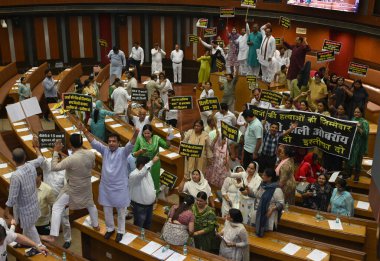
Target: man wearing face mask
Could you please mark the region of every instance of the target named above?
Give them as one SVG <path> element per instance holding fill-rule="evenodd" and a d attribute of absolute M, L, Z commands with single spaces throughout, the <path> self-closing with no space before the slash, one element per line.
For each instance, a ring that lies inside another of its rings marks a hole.
<path fill-rule="evenodd" d="M 77 128 L 84 133 L 93 148 L 103 155 L 101 179 L 99 189 L 99 197 L 98 202 L 103 206 L 105 217 L 106 228 L 105 239 L 109 239 L 115 231 L 113 212 L 114 206 L 117 210 L 118 216 L 118 230 L 115 240 L 118 244 L 120 242 L 125 232 L 125 224 L 126 210 L 130 203 L 129 189 L 128 184 L 128 175 L 127 170 L 125 167 L 128 157 L 131 153 L 137 136 L 139 132 L 137 128 L 132 138 L 125 147 L 120 147 L 120 139 L 118 135 L 112 133 L 108 138 L 108 147 L 97 141 L 91 133 L 81 124 Z"/>

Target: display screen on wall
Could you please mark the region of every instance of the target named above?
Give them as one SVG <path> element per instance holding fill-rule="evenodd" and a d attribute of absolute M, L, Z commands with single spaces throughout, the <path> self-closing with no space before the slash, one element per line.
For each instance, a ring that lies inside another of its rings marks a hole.
<path fill-rule="evenodd" d="M 348 12 L 353 12 L 353 13 L 357 12 L 360 0 L 329 0 L 325 1 L 317 0 L 287 0 L 287 3 L 290 5 L 300 6 L 307 7 L 323 9 L 339 11 Z"/>

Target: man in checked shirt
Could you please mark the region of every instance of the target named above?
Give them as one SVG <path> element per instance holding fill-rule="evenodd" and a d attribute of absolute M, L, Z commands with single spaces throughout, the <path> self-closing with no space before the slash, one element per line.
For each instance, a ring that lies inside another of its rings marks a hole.
<path fill-rule="evenodd" d="M 41 245 L 41 241 L 35 225 L 40 215 L 36 184 L 36 177 L 37 175 L 36 168 L 41 166 L 44 160 L 44 159 L 38 147 L 37 137 L 34 137 L 33 142 L 33 146 L 36 152 L 37 159 L 26 162 L 26 155 L 24 150 L 20 148 L 13 149 L 12 156 L 17 168 L 11 176 L 9 194 L 8 199 L 6 203 L 5 214 L 4 214 L 6 218 L 13 218 L 10 213 L 13 212 L 17 217 L 23 230 L 23 234 L 39 245 Z"/>

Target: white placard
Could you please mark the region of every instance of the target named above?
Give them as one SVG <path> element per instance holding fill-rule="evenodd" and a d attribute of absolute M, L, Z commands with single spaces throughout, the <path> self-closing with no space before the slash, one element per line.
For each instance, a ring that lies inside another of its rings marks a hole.
<path fill-rule="evenodd" d="M 338 221 L 340 222 L 336 222 L 336 220 L 328 220 L 328 222 L 330 229 L 335 230 L 343 230 L 342 224 L 340 220 Z"/>
<path fill-rule="evenodd" d="M 315 249 L 306 257 L 314 261 L 320 261 L 324 259 L 327 255 L 328 254 L 317 249 Z"/>
<path fill-rule="evenodd" d="M 330 183 L 334 183 L 339 174 L 338 170 L 337 172 L 334 172 L 330 177 L 329 181 Z"/>
<path fill-rule="evenodd" d="M 179 156 L 179 154 L 174 152 L 167 154 L 166 157 L 173 158 Z"/>
<path fill-rule="evenodd" d="M 157 123 L 155 123 L 155 127 L 160 128 L 164 127 L 163 126 L 163 123 L 159 122 Z"/>
<path fill-rule="evenodd" d="M 13 174 L 13 172 L 9 172 L 11 173 L 4 174 L 3 177 L 7 179 L 10 179 Z"/>
<path fill-rule="evenodd" d="M 110 125 L 110 127 L 115 128 L 122 127 L 122 125 L 118 123 L 116 124 Z"/>
<path fill-rule="evenodd" d="M 106 117 L 105 122 L 113 122 L 115 120 L 111 118 L 107 118 Z"/>
<path fill-rule="evenodd" d="M 17 122 L 26 118 L 20 103 L 14 103 L 6 106 L 6 110 L 9 118 L 11 122 Z"/>
<path fill-rule="evenodd" d="M 6 163 L 1 163 L 0 165 L 0 169 L 5 168 L 9 167 L 8 166 L 8 164 Z"/>
<path fill-rule="evenodd" d="M 128 245 L 135 239 L 137 238 L 137 235 L 136 235 L 128 232 L 124 234 L 122 240 L 120 242 L 121 244 Z"/>
<path fill-rule="evenodd" d="M 150 242 L 139 250 L 150 255 L 154 253 L 155 251 L 161 247 L 162 247 L 162 245 L 156 242 L 152 241 Z"/>
<path fill-rule="evenodd" d="M 286 246 L 281 249 L 281 251 L 288 254 L 293 256 L 293 255 L 301 249 L 301 247 L 297 245 L 292 243 L 288 243 Z"/>
<path fill-rule="evenodd" d="M 166 249 L 164 245 L 163 247 L 162 247 L 153 253 L 152 256 L 153 256 L 160 260 L 165 260 L 169 257 L 174 253 L 174 251 L 170 249 Z"/>
<path fill-rule="evenodd" d="M 368 210 L 370 206 L 369 202 L 358 201 L 357 204 L 357 206 L 356 207 L 360 209 Z"/>
<path fill-rule="evenodd" d="M 23 136 L 20 137 L 25 141 L 28 141 L 33 140 L 33 135 L 31 134 Z"/>
<path fill-rule="evenodd" d="M 182 261 L 186 259 L 186 256 L 182 255 L 177 252 L 175 252 L 167 259 L 165 260 L 168 261 Z"/>
<path fill-rule="evenodd" d="M 24 128 L 16 129 L 17 132 L 22 132 L 29 131 L 29 128 L 25 127 L 27 128 Z"/>
<path fill-rule="evenodd" d="M 36 97 L 31 97 L 31 98 L 24 100 L 20 102 L 23 109 L 25 113 L 26 117 L 28 117 L 42 113 L 42 111 L 38 101 Z"/>

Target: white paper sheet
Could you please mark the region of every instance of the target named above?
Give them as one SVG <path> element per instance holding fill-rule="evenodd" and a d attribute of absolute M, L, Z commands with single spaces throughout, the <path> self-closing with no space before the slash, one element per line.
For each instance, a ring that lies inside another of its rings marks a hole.
<path fill-rule="evenodd" d="M 31 134 L 29 135 L 21 136 L 21 137 L 24 141 L 28 141 L 33 140 L 33 135 Z"/>
<path fill-rule="evenodd" d="M 9 172 L 11 173 L 4 174 L 3 177 L 7 179 L 10 179 L 13 174 L 13 172 Z"/>
<path fill-rule="evenodd" d="M 113 122 L 115 120 L 111 118 L 107 118 L 106 117 L 105 122 Z"/>
<path fill-rule="evenodd" d="M 6 163 L 1 163 L 0 165 L 0 169 L 5 168 L 9 167 L 8 166 L 8 164 Z"/>
<path fill-rule="evenodd" d="M 342 224 L 339 219 L 339 222 L 336 222 L 336 220 L 328 220 L 328 222 L 330 229 L 335 230 L 343 230 Z"/>
<path fill-rule="evenodd" d="M 183 255 L 176 252 L 175 252 L 167 259 L 165 260 L 168 261 L 182 261 L 186 259 L 186 256 Z"/>
<path fill-rule="evenodd" d="M 165 250 L 165 247 L 164 246 L 162 247 L 153 253 L 152 256 L 153 256 L 159 259 L 160 260 L 165 260 L 174 253 L 174 251 L 170 249 Z"/>
<path fill-rule="evenodd" d="M 157 123 L 155 123 L 155 127 L 160 128 L 164 127 L 163 126 L 163 123 L 159 122 Z"/>
<path fill-rule="evenodd" d="M 324 259 L 327 255 L 328 254 L 317 249 L 315 249 L 306 257 L 314 261 L 320 261 Z"/>
<path fill-rule="evenodd" d="M 137 238 L 137 235 L 136 235 L 128 232 L 124 234 L 122 240 L 120 242 L 121 244 L 128 245 L 135 239 Z"/>
<path fill-rule="evenodd" d="M 88 139 L 86 138 L 81 139 L 84 141 L 82 142 L 88 141 Z"/>
<path fill-rule="evenodd" d="M 167 132 L 169 131 L 169 128 L 166 128 L 162 129 L 162 131 Z"/>
<path fill-rule="evenodd" d="M 59 115 L 55 117 L 58 119 L 64 119 L 68 117 L 69 116 L 63 115 Z"/>
<path fill-rule="evenodd" d="M 16 122 L 12 124 L 15 126 L 25 125 L 27 123 L 24 121 L 19 121 L 21 122 Z"/>
<path fill-rule="evenodd" d="M 368 210 L 370 206 L 369 202 L 358 201 L 357 204 L 357 206 L 356 207 L 360 209 Z"/>
<path fill-rule="evenodd" d="M 52 113 L 55 114 L 60 114 L 60 110 L 58 108 L 57 110 L 53 110 Z"/>
<path fill-rule="evenodd" d="M 114 124 L 109 127 L 115 128 L 122 127 L 122 125 L 118 123 L 116 124 Z"/>
<path fill-rule="evenodd" d="M 27 128 L 24 128 L 16 129 L 17 132 L 22 132 L 29 131 L 29 128 L 25 127 Z"/>
<path fill-rule="evenodd" d="M 42 148 L 41 151 L 41 153 L 49 152 L 49 149 L 47 148 Z"/>
<path fill-rule="evenodd" d="M 83 225 L 88 227 L 92 227 L 91 224 L 91 220 L 90 216 L 87 216 L 84 221 L 83 224 Z"/>
<path fill-rule="evenodd" d="M 166 150 L 161 147 L 159 147 L 159 152 L 164 152 Z"/>
<path fill-rule="evenodd" d="M 162 247 L 162 245 L 156 242 L 152 241 L 150 242 L 139 250 L 150 255 L 155 252 L 155 251 L 161 247 Z"/>
<path fill-rule="evenodd" d="M 72 127 L 67 127 L 63 129 L 66 131 L 70 131 L 75 130 L 75 127 L 71 126 Z"/>
<path fill-rule="evenodd" d="M 288 254 L 293 256 L 295 253 L 301 249 L 301 247 L 297 245 L 292 243 L 289 243 L 282 248 L 281 251 Z"/>
<path fill-rule="evenodd" d="M 20 102 L 23 109 L 25 113 L 26 117 L 28 117 L 42 113 L 42 111 L 38 101 L 36 97 L 31 97 L 31 98 L 24 100 Z"/>
<path fill-rule="evenodd" d="M 20 103 L 14 103 L 6 106 L 6 110 L 9 118 L 11 122 L 17 122 L 26 118 Z"/>
<path fill-rule="evenodd" d="M 371 159 L 363 159 L 362 161 L 362 165 L 371 166 L 373 165 L 373 160 Z"/>
<path fill-rule="evenodd" d="M 174 152 L 167 154 L 166 157 L 173 158 L 179 156 L 179 154 Z"/>
<path fill-rule="evenodd" d="M 339 174 L 339 172 L 334 172 L 330 177 L 329 181 L 330 183 L 334 183 Z"/>
<path fill-rule="evenodd" d="M 91 183 L 93 183 L 97 181 L 98 180 L 100 179 L 94 176 L 91 176 Z"/>
<path fill-rule="evenodd" d="M 180 133 L 176 133 L 174 136 L 174 137 L 181 138 L 181 134 Z"/>

